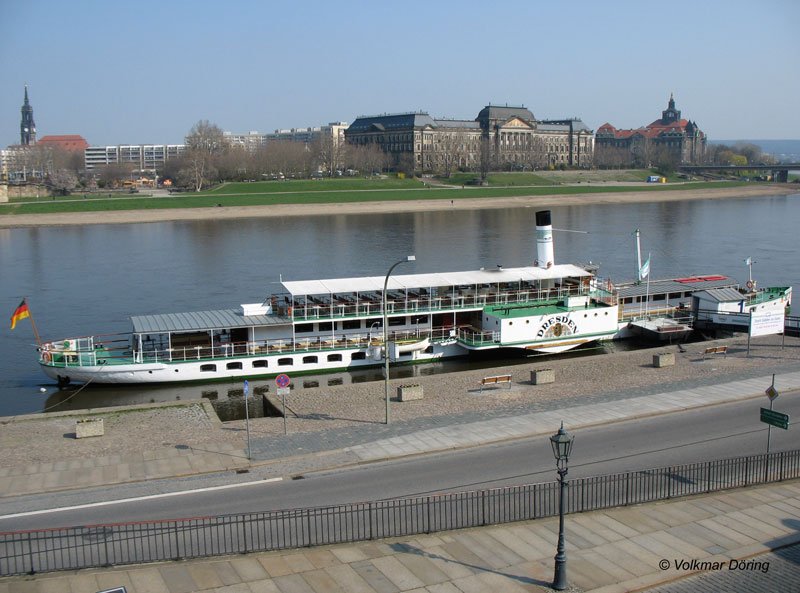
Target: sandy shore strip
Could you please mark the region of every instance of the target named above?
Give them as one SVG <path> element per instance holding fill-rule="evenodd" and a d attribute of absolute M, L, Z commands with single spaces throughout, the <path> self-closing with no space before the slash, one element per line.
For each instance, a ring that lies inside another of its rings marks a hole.
<path fill-rule="evenodd" d="M 338 214 L 375 214 L 379 213 L 444 211 L 456 208 L 460 210 L 588 205 L 740 198 L 798 193 L 798 187 L 784 184 L 728 188 L 710 188 L 697 190 L 643 191 L 512 197 L 408 200 L 315 204 L 285 204 L 254 206 L 223 206 L 207 208 L 151 209 L 67 213 L 10 215 L 0 216 L 0 228 L 83 225 L 88 224 L 126 224 L 137 223 L 302 216 L 328 216 Z"/>

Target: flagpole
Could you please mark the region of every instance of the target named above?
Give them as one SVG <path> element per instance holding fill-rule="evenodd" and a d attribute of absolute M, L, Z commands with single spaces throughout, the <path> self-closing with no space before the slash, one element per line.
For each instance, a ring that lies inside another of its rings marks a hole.
<path fill-rule="evenodd" d="M 647 273 L 646 295 L 645 300 L 645 318 L 647 318 L 648 314 L 649 291 L 650 277 L 651 276 L 650 269 L 651 253 L 648 253 L 648 257 L 647 262 L 648 266 Z"/>
<path fill-rule="evenodd" d="M 32 327 L 35 338 L 38 346 L 41 346 L 42 343 L 30 308 L 27 304 L 27 297 L 24 297 L 23 300 L 25 303 L 28 310 L 28 315 L 31 322 Z"/>

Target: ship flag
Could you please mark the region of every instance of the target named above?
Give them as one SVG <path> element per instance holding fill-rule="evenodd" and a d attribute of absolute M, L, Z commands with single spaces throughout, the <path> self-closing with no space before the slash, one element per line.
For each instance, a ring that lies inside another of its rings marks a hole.
<path fill-rule="evenodd" d="M 24 298 L 20 304 L 13 313 L 11 317 L 11 329 L 14 329 L 18 321 L 30 317 L 30 312 L 27 304 Z"/>
<path fill-rule="evenodd" d="M 645 262 L 640 268 L 639 271 L 639 275 L 640 279 L 644 279 L 645 278 L 649 275 L 650 267 L 650 255 L 648 255 L 648 259 Z"/>

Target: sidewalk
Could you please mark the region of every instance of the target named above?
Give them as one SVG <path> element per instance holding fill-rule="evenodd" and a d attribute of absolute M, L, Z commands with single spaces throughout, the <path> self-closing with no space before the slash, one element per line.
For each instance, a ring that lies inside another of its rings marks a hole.
<path fill-rule="evenodd" d="M 404 591 L 447 593 L 538 591 L 552 581 L 558 519 L 552 519 L 370 542 L 240 556 L 0 579 L 0 593 L 64 591 L 75 593 L 92 593 L 122 585 L 131 593 L 180 593 L 193 591 L 246 592 L 319 592 L 390 593 Z M 567 516 L 566 527 L 569 583 L 585 591 L 619 592 L 641 590 L 710 568 L 712 572 L 731 572 L 729 559 L 746 559 L 780 547 L 800 543 L 800 480 L 656 503 Z M 329 441 L 304 456 L 282 457 L 286 452 L 276 451 L 277 457 L 254 462 L 284 472 L 294 467 L 327 468 L 465 447 L 550 433 L 562 418 L 571 418 L 568 430 L 761 396 L 773 378 L 769 375 L 688 389 L 456 425 L 425 428 L 328 451 Z M 244 452 L 163 449 L 126 458 L 83 459 L 80 467 L 32 467 L 0 480 L 0 495 L 7 496 L 28 492 L 90 486 L 247 467 Z M 774 377 L 778 391 L 800 390 L 800 372 L 788 372 Z M 796 591 L 796 582 L 789 580 L 784 591 Z M 79 483 L 68 475 L 82 471 Z M 666 571 L 658 565 L 662 559 L 670 564 Z M 369 438 L 369 430 L 358 438 Z"/>
<path fill-rule="evenodd" d="M 248 555 L 0 579 L 0 593 L 91 593 L 124 585 L 129 593 L 178 593 L 202 591 L 221 593 L 388 593 L 404 591 L 441 593 L 546 591 L 551 583 L 559 519 L 548 519 L 405 538 Z M 637 591 L 695 574 L 704 566 L 707 572 L 736 579 L 741 573 L 744 588 L 727 590 L 753 591 L 760 577 L 775 579 L 757 558 L 750 563 L 734 562 L 800 542 L 800 479 L 788 482 L 643 505 L 566 516 L 567 571 L 570 587 L 605 593 Z M 796 592 L 797 581 L 778 577 L 784 588 L 770 589 L 779 593 Z"/>
<path fill-rule="evenodd" d="M 388 427 L 395 435 L 378 439 L 374 434 L 386 434 L 386 425 L 367 426 L 357 433 L 326 435 L 325 439 L 314 433 L 253 442 L 253 461 L 248 463 L 245 450 L 234 448 L 181 448 L 169 447 L 122 456 L 118 455 L 0 469 L 0 497 L 100 486 L 145 480 L 218 472 L 261 466 L 278 475 L 394 459 L 406 456 L 471 447 L 540 435 L 550 435 L 565 417 L 569 419 L 566 428 L 571 431 L 587 427 L 762 396 L 773 377 L 769 375 L 715 385 L 609 401 L 586 405 L 428 428 L 424 418 L 414 425 Z M 775 375 L 775 386 L 780 391 L 800 390 L 800 371 Z"/>

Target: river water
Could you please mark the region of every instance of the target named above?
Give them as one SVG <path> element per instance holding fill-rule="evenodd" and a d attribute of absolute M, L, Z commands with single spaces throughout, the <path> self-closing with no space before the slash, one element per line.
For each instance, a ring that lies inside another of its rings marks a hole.
<path fill-rule="evenodd" d="M 530 265 L 535 257 L 534 208 L 460 210 L 456 204 L 451 210 L 435 212 L 247 219 L 240 220 L 0 229 L 0 302 L 9 317 L 24 295 L 43 339 L 129 331 L 129 315 L 235 308 L 241 303 L 262 302 L 278 281 L 370 275 L 384 276 L 390 264 L 412 253 L 417 260 L 397 267 L 395 274 L 469 270 L 485 267 Z M 640 228 L 643 259 L 650 253 L 652 278 L 724 273 L 744 283 L 749 275 L 743 260 L 750 255 L 756 261 L 752 272 L 759 285 L 800 285 L 797 245 L 800 232 L 800 194 L 767 197 L 632 204 L 552 207 L 556 259 L 557 263 L 600 263 L 600 275 L 619 282 L 633 278 L 636 272 L 634 230 Z M 0 330 L 0 416 L 91 405 L 197 398 L 213 389 L 222 393 L 241 385 L 90 388 L 60 407 L 55 406 L 72 392 L 60 392 L 38 368 L 30 320 L 22 320 L 14 331 Z M 421 368 L 404 372 L 425 373 L 432 371 Z"/>

